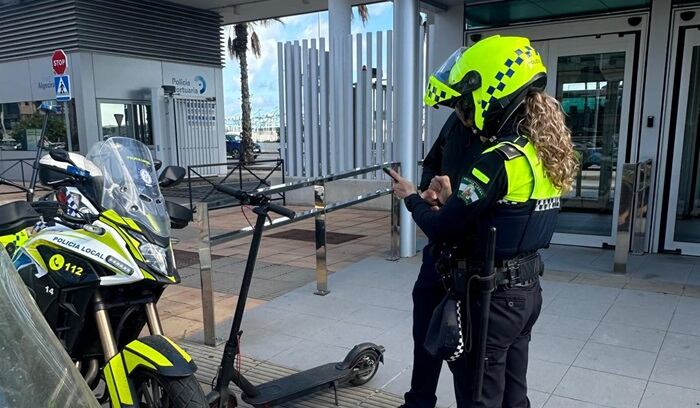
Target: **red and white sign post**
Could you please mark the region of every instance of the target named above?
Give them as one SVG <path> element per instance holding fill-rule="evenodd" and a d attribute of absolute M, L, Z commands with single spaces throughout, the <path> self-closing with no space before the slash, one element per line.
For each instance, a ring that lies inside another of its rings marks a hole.
<path fill-rule="evenodd" d="M 58 101 L 64 100 L 64 105 L 63 109 L 64 113 L 64 122 L 66 126 L 66 146 L 68 151 L 72 151 L 72 139 L 68 109 L 70 108 L 68 102 L 70 99 L 69 82 L 69 78 L 66 74 L 68 65 L 68 61 L 66 53 L 63 50 L 59 49 L 53 52 L 51 59 L 51 65 L 54 75 L 55 75 L 54 82 L 61 85 L 56 87 L 57 99 Z"/>

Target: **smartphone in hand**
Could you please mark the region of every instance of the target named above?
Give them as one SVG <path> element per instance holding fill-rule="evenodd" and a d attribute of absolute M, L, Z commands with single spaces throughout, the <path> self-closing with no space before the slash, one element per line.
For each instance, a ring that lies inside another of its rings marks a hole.
<path fill-rule="evenodd" d="M 391 169 L 387 167 L 383 167 L 382 169 L 385 173 L 391 177 L 394 182 L 398 182 L 398 180 L 391 174 L 390 170 Z"/>

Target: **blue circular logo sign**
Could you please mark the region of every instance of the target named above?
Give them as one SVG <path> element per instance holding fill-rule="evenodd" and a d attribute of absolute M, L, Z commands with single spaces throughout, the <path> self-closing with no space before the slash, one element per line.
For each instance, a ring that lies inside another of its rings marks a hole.
<path fill-rule="evenodd" d="M 199 91 L 199 94 L 204 94 L 206 91 L 206 82 L 204 78 L 199 75 L 194 78 L 195 82 L 196 85 Z"/>

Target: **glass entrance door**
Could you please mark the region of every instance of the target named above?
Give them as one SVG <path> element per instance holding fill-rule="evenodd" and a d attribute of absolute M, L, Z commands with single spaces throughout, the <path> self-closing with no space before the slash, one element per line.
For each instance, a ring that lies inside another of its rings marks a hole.
<path fill-rule="evenodd" d="M 678 92 L 676 100 L 678 108 L 675 120 L 675 134 L 671 167 L 671 180 L 668 204 L 668 213 L 665 248 L 671 250 L 680 249 L 683 254 L 700 255 L 700 129 L 699 125 L 700 115 L 700 29 L 686 30 Z"/>
<path fill-rule="evenodd" d="M 632 82 L 634 66 L 634 35 L 609 35 L 595 37 L 548 41 L 548 92 L 559 100 L 566 115 L 567 126 L 571 129 L 576 152 L 580 165 L 573 190 L 564 196 L 553 242 L 567 244 L 598 246 L 615 244 L 617 217 L 620 193 L 621 171 L 627 144 Z"/>

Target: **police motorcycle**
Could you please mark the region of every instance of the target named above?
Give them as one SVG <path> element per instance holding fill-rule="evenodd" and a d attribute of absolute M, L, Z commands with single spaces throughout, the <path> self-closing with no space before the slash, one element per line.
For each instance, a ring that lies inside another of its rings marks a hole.
<path fill-rule="evenodd" d="M 98 402 L 58 340 L 42 316 L 35 302 L 4 251 L 0 251 L 0 351 L 3 357 L 0 361 L 0 406 L 18 408 L 57 407 L 86 408 L 99 408 Z"/>
<path fill-rule="evenodd" d="M 167 167 L 158 178 L 149 149 L 144 144 L 131 138 L 113 137 L 94 146 L 86 157 L 56 149 L 39 161 L 38 170 L 41 183 L 53 188 L 55 200 L 10 203 L 0 207 L 0 235 L 15 236 L 16 240 L 5 247 L 13 253 L 13 263 L 52 329 L 93 390 L 103 382 L 106 390 L 99 399 L 114 408 L 145 407 L 197 408 L 206 406 L 204 394 L 195 378 L 196 364 L 184 350 L 164 335 L 156 304 L 167 285 L 180 282 L 170 241 L 170 227 L 182 228 L 192 219 L 189 209 L 165 201 L 158 186 L 174 185 L 184 177 L 184 168 Z M 45 223 L 28 237 L 16 237 L 26 228 L 36 223 L 39 218 Z M 147 325 L 150 335 L 140 338 L 140 334 Z"/>

